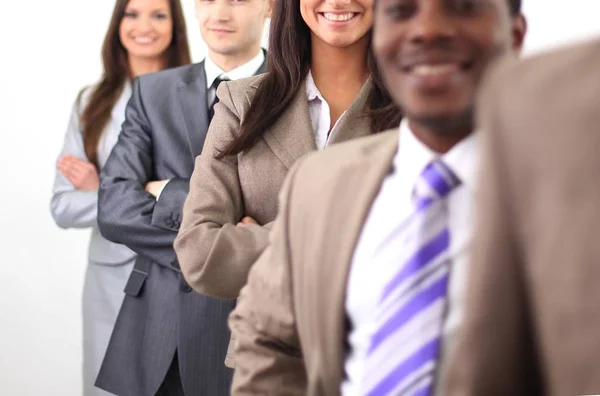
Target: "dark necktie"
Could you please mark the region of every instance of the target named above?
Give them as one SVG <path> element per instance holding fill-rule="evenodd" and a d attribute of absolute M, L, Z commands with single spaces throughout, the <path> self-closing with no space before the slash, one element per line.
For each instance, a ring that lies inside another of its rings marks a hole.
<path fill-rule="evenodd" d="M 222 78 L 220 75 L 213 83 L 211 88 L 214 88 L 215 92 L 215 98 L 213 102 L 211 104 L 208 111 L 209 118 L 209 122 L 211 121 L 214 115 L 214 107 L 219 101 L 218 95 L 217 97 L 216 95 L 216 91 L 221 82 L 226 81 L 231 81 L 227 78 Z"/>

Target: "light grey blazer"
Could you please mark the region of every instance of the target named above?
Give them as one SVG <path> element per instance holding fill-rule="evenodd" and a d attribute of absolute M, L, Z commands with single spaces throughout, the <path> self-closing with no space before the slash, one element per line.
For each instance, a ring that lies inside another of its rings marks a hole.
<path fill-rule="evenodd" d="M 83 396 L 106 396 L 110 394 L 95 387 L 94 384 L 107 348 L 114 325 L 125 294 L 123 292 L 126 281 L 131 272 L 136 254 L 124 245 L 110 242 L 101 236 L 97 224 L 98 191 L 79 191 L 57 170 L 51 203 L 51 212 L 58 226 L 62 228 L 92 228 L 88 257 L 88 262 L 83 290 L 82 312 L 83 316 Z M 125 107 L 131 95 L 130 83 L 126 83 L 122 93 L 112 110 L 111 116 L 98 145 L 98 159 L 100 167 L 104 166 L 111 151 L 117 140 L 125 115 Z M 81 113 L 89 99 L 92 90 L 88 88 L 81 94 L 72 111 L 62 150 L 60 155 L 69 154 L 81 159 L 87 160 L 84 150 L 80 121 Z"/>
<path fill-rule="evenodd" d="M 135 258 L 135 253 L 124 245 L 111 242 L 102 237 L 97 226 L 98 191 L 79 191 L 57 169 L 54 183 L 51 204 L 51 213 L 57 225 L 63 229 L 72 228 L 92 228 L 88 257 L 89 261 L 105 265 L 117 265 L 125 263 Z M 105 129 L 99 145 L 97 154 L 100 167 L 104 166 L 112 149 L 116 142 L 125 118 L 125 107 L 131 95 L 131 85 L 127 82 L 122 93 L 112 111 L 111 118 Z M 91 88 L 87 87 L 73 108 L 60 157 L 67 154 L 86 160 L 81 130 L 80 119 L 81 112 L 84 108 L 91 93 Z"/>

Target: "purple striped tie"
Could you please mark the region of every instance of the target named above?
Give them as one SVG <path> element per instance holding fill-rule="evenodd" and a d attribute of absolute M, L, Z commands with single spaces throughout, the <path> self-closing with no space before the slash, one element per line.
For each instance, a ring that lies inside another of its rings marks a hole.
<path fill-rule="evenodd" d="M 384 289 L 375 314 L 376 325 L 366 359 L 363 394 L 367 396 L 428 396 L 432 394 L 436 367 L 441 341 L 450 267 L 449 245 L 450 237 L 447 221 L 446 199 L 449 193 L 460 184 L 459 180 L 441 160 L 437 159 L 430 163 L 422 172 L 414 190 L 413 200 L 416 210 L 399 233 L 404 247 L 399 268 Z"/>

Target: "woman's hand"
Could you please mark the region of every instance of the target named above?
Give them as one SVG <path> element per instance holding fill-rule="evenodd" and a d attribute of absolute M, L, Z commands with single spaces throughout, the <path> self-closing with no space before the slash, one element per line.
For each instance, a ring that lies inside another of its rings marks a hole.
<path fill-rule="evenodd" d="M 248 216 L 247 216 L 243 218 L 237 224 L 237 226 L 241 226 L 247 224 L 254 224 L 259 225 L 257 221 L 252 218 Z"/>
<path fill-rule="evenodd" d="M 71 155 L 66 154 L 59 159 L 57 163 L 57 166 L 61 174 L 63 174 L 73 185 L 77 190 L 90 191 L 97 190 L 99 187 L 99 177 L 98 172 L 95 166 L 89 162 L 82 160 Z"/>

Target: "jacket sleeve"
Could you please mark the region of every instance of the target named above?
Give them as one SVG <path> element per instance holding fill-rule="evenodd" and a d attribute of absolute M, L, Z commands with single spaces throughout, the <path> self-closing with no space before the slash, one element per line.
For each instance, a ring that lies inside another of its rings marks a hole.
<path fill-rule="evenodd" d="M 532 322 L 531 297 L 528 293 L 526 267 L 523 257 L 522 235 L 515 200 L 515 176 L 519 162 L 505 136 L 519 142 L 519 128 L 516 116 L 512 116 L 510 110 L 519 102 L 513 95 L 500 100 L 501 79 L 494 76 L 493 90 L 484 92 L 483 101 L 478 104 L 483 142 L 482 163 L 476 205 L 477 209 L 472 254 L 469 267 L 467 297 L 465 301 L 465 316 L 457 338 L 456 347 L 449 353 L 447 380 L 442 387 L 444 394 L 452 396 L 472 396 L 485 395 L 494 396 L 513 395 L 518 396 L 547 394 L 542 387 Z M 511 102 L 512 107 L 502 105 Z M 504 87 L 517 85 L 503 84 Z"/>
<path fill-rule="evenodd" d="M 182 271 L 187 281 L 196 291 L 217 298 L 235 299 L 246 281 L 249 270 L 266 246 L 268 241 L 268 227 L 253 225 L 236 226 L 237 222 L 245 215 L 245 211 L 238 171 L 238 157 L 233 155 L 218 159 L 214 157 L 222 147 L 233 139 L 240 126 L 240 117 L 232 99 L 227 83 L 219 85 L 218 93 L 220 101 L 215 107 L 215 115 L 209 129 L 202 154 L 196 158 L 195 167 L 190 184 L 190 192 L 184 206 L 182 225 L 174 245 Z"/>
<path fill-rule="evenodd" d="M 290 189 L 284 186 L 280 195 L 280 211 L 271 234 L 271 243 L 251 269 L 247 283 L 243 288 L 237 306 L 231 314 L 229 320 L 232 336 L 236 340 L 233 358 L 236 366 L 232 386 L 232 395 L 239 396 L 286 394 L 287 395 L 305 395 L 307 388 L 307 376 L 301 352 L 299 336 L 297 331 L 292 291 L 292 281 L 291 242 L 289 238 L 289 199 L 284 199 Z M 292 175 L 286 180 L 291 181 Z"/>
<path fill-rule="evenodd" d="M 172 268 L 177 267 L 175 253 L 173 249 L 173 242 L 181 221 L 181 211 L 188 188 L 188 181 L 184 179 L 171 179 L 163 191 L 158 202 L 151 194 L 145 191 L 145 183 L 155 180 L 152 135 L 152 128 L 149 122 L 143 100 L 142 86 L 138 77 L 132 85 L 132 96 L 126 108 L 126 117 L 118 140 L 101 172 L 100 179 L 98 226 L 103 236 L 113 242 L 124 244 L 137 253 L 147 257 L 164 266 Z"/>
<path fill-rule="evenodd" d="M 62 228 L 84 228 L 96 225 L 98 192 L 96 190 L 92 191 L 81 191 L 76 189 L 67 178 L 56 169 L 50 208 L 51 208 L 51 213 L 57 225 Z M 59 158 L 64 155 L 69 154 L 77 158 L 88 161 L 86 154 L 85 154 L 80 121 L 81 101 L 78 99 L 74 105 L 71 114 L 62 149 Z"/>

